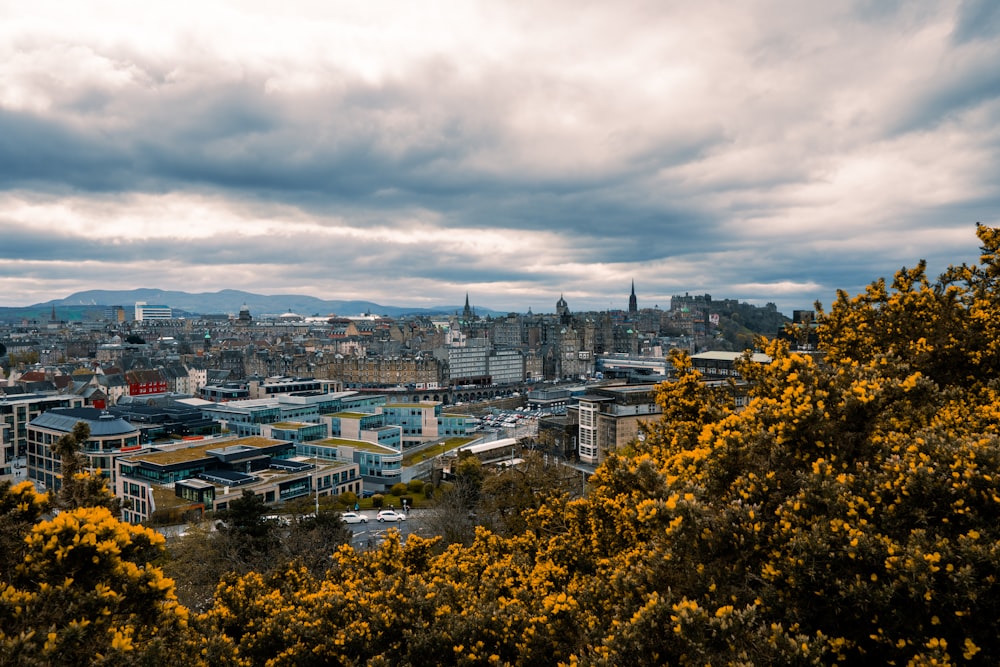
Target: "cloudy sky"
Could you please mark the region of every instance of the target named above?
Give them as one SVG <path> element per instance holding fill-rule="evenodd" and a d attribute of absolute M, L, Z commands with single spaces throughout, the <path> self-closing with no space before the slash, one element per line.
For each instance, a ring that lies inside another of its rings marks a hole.
<path fill-rule="evenodd" d="M 857 294 L 871 280 L 926 258 L 934 275 L 950 264 L 977 261 L 976 221 L 1000 226 L 1000 2 L 923 0 L 832 2 L 781 0 L 450 2 L 378 1 L 0 2 L 0 306 L 29 305 L 88 289 L 154 288 L 206 292 L 228 288 L 414 306 L 464 303 L 501 310 L 552 312 L 561 293 L 572 310 L 625 308 L 633 279 L 641 306 L 667 306 L 671 295 L 687 293 L 777 305 L 784 312 L 832 301 L 838 288 Z"/>

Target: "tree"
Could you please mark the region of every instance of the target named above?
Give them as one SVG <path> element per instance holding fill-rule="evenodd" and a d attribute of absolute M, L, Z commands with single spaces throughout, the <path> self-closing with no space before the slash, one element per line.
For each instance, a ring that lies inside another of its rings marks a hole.
<path fill-rule="evenodd" d="M 7 481 L 0 481 L 0 573 L 11 573 L 15 566 L 23 562 L 27 551 L 25 539 L 33 526 L 48 512 L 52 509 L 52 498 L 50 494 L 40 494 L 35 491 L 32 482 L 26 481 L 14 486 Z"/>
<path fill-rule="evenodd" d="M 60 457 L 61 465 L 61 485 L 55 502 L 60 509 L 74 509 L 84 507 L 105 507 L 116 516 L 120 515 L 121 502 L 108 488 L 106 479 L 99 472 L 93 473 L 88 470 L 89 460 L 81 450 L 90 438 L 90 426 L 85 422 L 80 421 L 75 424 L 73 430 L 59 438 L 53 447 L 54 453 Z"/>
<path fill-rule="evenodd" d="M 179 654 L 189 655 L 188 663 L 201 664 L 201 648 L 215 642 L 203 643 L 188 625 L 188 612 L 177 603 L 171 580 L 164 578 L 161 569 L 149 564 L 162 556 L 163 537 L 148 529 L 119 522 L 106 507 L 82 507 L 66 510 L 50 521 L 33 522 L 47 506 L 48 498 L 35 493 L 27 481 L 16 487 L 0 486 L 0 505 L 18 515 L 18 531 L 23 532 L 24 556 L 18 565 L 0 570 L 0 652 L 6 664 L 31 665 L 70 664 L 168 664 Z M 5 534 L 5 543 L 13 536 Z"/>
<path fill-rule="evenodd" d="M 422 511 L 421 520 L 430 533 L 441 536 L 441 544 L 468 543 L 473 539 L 475 527 L 479 520 L 477 513 L 485 473 L 478 458 L 467 452 L 461 452 L 453 467 L 454 480 L 440 487 L 440 493 L 436 494 L 433 506 L 426 511 Z"/>
<path fill-rule="evenodd" d="M 523 454 L 523 462 L 516 466 L 501 468 L 486 476 L 482 484 L 477 511 L 481 524 L 502 535 L 513 536 L 527 529 L 526 515 L 531 511 L 553 502 L 557 502 L 559 498 L 577 496 L 580 492 L 580 472 L 554 462 L 547 462 L 541 453 L 526 450 Z"/>
<path fill-rule="evenodd" d="M 240 575 L 252 572 L 267 574 L 282 570 L 294 562 L 313 576 L 321 577 L 330 566 L 330 557 L 339 546 L 350 543 L 352 532 L 340 521 L 338 512 L 322 511 L 316 516 L 288 514 L 277 520 L 268 518 L 267 507 L 259 496 L 247 491 L 241 497 L 231 502 L 228 510 L 217 514 L 218 529 L 213 531 L 206 525 L 193 527 L 169 546 L 169 558 L 163 565 L 166 572 L 176 580 L 178 599 L 196 612 L 210 608 L 216 586 L 229 572 Z"/>

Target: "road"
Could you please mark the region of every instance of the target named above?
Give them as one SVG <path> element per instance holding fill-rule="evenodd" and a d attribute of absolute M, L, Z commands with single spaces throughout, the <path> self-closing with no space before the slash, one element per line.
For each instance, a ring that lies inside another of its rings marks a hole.
<path fill-rule="evenodd" d="M 378 510 L 363 510 L 359 512 L 368 519 L 368 523 L 344 524 L 353 533 L 351 544 L 356 548 L 362 550 L 376 547 L 382 543 L 387 531 L 393 528 L 397 528 L 405 540 L 406 536 L 419 532 L 420 523 L 419 510 L 416 514 L 408 513 L 407 520 L 399 522 L 385 522 L 379 523 L 376 518 Z M 156 526 L 154 529 L 169 539 L 183 536 L 190 527 L 186 524 L 166 526 Z M 215 529 L 210 523 L 210 531 Z"/>
<path fill-rule="evenodd" d="M 398 529 L 404 539 L 407 535 L 419 532 L 419 518 L 409 514 L 407 520 L 399 522 L 386 522 L 380 523 L 376 520 L 377 510 L 365 510 L 360 513 L 368 519 L 368 523 L 346 524 L 347 528 L 353 532 L 351 543 L 356 549 L 362 550 L 376 547 L 382 543 L 387 531 L 394 528 Z"/>

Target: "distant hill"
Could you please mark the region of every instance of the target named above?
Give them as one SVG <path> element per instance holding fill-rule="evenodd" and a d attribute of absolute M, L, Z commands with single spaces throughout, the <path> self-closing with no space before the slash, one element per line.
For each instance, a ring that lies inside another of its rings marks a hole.
<path fill-rule="evenodd" d="M 198 315 L 238 313 L 245 303 L 254 317 L 292 312 L 305 316 L 352 316 L 366 313 L 396 317 L 412 314 L 429 315 L 459 313 L 465 306 L 443 306 L 431 308 L 417 308 L 401 306 L 387 306 L 365 301 L 326 300 L 304 295 L 263 295 L 237 290 L 222 290 L 217 292 L 197 293 L 142 288 L 131 290 L 92 290 L 75 293 L 67 297 L 21 308 L 0 308 L 0 320 L 24 319 L 49 320 L 53 306 L 57 309 L 57 318 L 63 320 L 77 320 L 96 319 L 102 316 L 105 307 L 117 305 L 129 310 L 139 301 L 170 306 L 178 314 Z M 493 314 L 493 311 L 477 307 L 477 314 Z"/>

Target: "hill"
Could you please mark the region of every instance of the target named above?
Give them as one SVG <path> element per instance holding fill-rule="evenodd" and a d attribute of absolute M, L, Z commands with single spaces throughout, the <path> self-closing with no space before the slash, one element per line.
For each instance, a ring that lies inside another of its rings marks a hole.
<path fill-rule="evenodd" d="M 245 303 L 255 317 L 293 312 L 305 316 L 322 316 L 333 315 L 349 316 L 367 313 L 396 317 L 412 314 L 432 315 L 453 313 L 462 310 L 463 306 L 443 306 L 428 308 L 418 308 L 402 306 L 389 306 L 367 301 L 351 300 L 326 300 L 299 294 L 263 295 L 244 291 L 228 289 L 215 292 L 195 293 L 147 288 L 129 290 L 93 290 L 78 292 L 64 298 L 19 308 L 0 308 L 0 320 L 31 319 L 48 320 L 54 307 L 58 319 L 74 321 L 102 318 L 106 307 L 119 305 L 129 310 L 138 302 L 169 305 L 178 314 L 199 315 L 228 313 L 236 314 Z M 481 308 L 476 308 L 479 313 L 493 313 Z"/>

